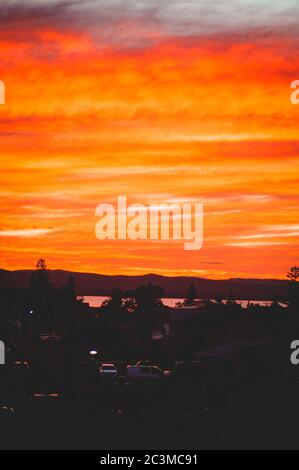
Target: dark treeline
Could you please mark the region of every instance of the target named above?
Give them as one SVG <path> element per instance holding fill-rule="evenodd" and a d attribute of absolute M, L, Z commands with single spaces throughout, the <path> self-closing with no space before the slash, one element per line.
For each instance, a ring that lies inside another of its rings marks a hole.
<path fill-rule="evenodd" d="M 51 284 L 45 261 L 40 258 L 30 280 L 30 286 L 26 289 L 0 289 L 0 309 L 1 339 L 5 340 L 7 327 L 13 322 L 20 322 L 24 333 L 31 343 L 38 342 L 42 334 L 56 334 L 61 336 L 66 351 L 72 354 L 83 354 L 92 348 L 96 348 L 108 356 L 128 359 L 138 357 L 153 357 L 168 363 L 177 358 L 187 359 L 198 349 L 239 340 L 265 338 L 294 338 L 299 330 L 299 268 L 293 266 L 287 275 L 285 297 L 280 299 L 273 295 L 273 301 L 270 307 L 255 306 L 249 303 L 246 309 L 237 304 L 232 291 L 226 294 L 227 300 L 223 301 L 224 295 L 198 302 L 199 294 L 192 283 L 186 293 L 186 300 L 174 309 L 164 306 L 161 300 L 164 289 L 150 282 L 130 291 L 122 291 L 116 285 L 112 290 L 110 298 L 99 308 L 91 308 L 76 297 L 75 281 L 71 275 L 66 284 L 58 289 Z M 281 300 L 287 304 L 282 307 Z"/>

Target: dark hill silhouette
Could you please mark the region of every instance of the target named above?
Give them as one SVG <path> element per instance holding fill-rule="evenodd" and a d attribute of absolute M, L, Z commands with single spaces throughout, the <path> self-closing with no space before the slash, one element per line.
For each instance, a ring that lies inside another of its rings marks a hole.
<path fill-rule="evenodd" d="M 263 300 L 272 300 L 274 292 L 278 299 L 285 294 L 286 281 L 282 280 L 268 279 L 237 279 L 215 280 L 193 277 L 169 277 L 151 274 L 141 276 L 109 275 L 73 272 L 61 270 L 49 270 L 50 279 L 53 285 L 59 287 L 66 283 L 71 273 L 74 278 L 78 295 L 109 295 L 114 285 L 125 291 L 133 289 L 150 281 L 154 284 L 161 286 L 164 290 L 165 297 L 185 297 L 191 282 L 193 282 L 197 293 L 200 298 L 208 297 L 213 298 L 218 295 L 227 297 L 231 289 L 236 299 Z M 0 287 L 28 287 L 32 270 L 25 270 L 9 271 L 0 269 Z"/>

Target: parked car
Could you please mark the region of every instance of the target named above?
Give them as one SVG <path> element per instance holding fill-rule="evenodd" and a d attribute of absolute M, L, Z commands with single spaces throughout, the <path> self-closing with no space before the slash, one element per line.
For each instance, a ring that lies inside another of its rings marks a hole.
<path fill-rule="evenodd" d="M 164 373 L 162 369 L 157 366 L 139 365 L 130 365 L 128 366 L 127 367 L 127 374 L 129 378 L 136 379 L 160 379 L 164 377 Z"/>
<path fill-rule="evenodd" d="M 99 369 L 100 374 L 104 376 L 110 376 L 117 375 L 118 373 L 118 369 L 116 365 L 112 363 L 105 363 L 107 364 L 102 364 Z"/>
<path fill-rule="evenodd" d="M 33 392 L 31 397 L 31 401 L 50 401 L 55 400 L 55 401 L 60 398 L 61 398 L 61 395 L 57 388 L 50 384 L 46 382 L 43 382 L 35 384 L 34 388 L 34 392 Z"/>
<path fill-rule="evenodd" d="M 144 366 L 153 366 L 156 364 L 151 363 L 153 362 L 149 360 L 139 360 L 136 364 L 137 367 Z"/>

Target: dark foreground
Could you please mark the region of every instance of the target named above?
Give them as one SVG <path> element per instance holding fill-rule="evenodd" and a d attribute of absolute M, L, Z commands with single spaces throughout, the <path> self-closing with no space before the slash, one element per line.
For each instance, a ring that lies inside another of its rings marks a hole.
<path fill-rule="evenodd" d="M 199 449 L 299 449 L 299 432 L 298 428 L 299 412 L 299 377 L 295 369 L 271 369 L 236 380 L 232 368 L 223 362 L 209 364 L 200 362 L 177 367 L 170 377 L 164 377 L 159 380 L 129 380 L 123 372 L 115 378 L 99 376 L 97 362 L 77 360 L 72 363 L 67 374 L 48 374 L 46 363 L 44 373 L 33 370 L 30 364 L 16 364 L 1 367 L 1 409 L 0 413 L 1 449 Z M 120 370 L 124 371 L 123 364 L 119 364 Z"/>

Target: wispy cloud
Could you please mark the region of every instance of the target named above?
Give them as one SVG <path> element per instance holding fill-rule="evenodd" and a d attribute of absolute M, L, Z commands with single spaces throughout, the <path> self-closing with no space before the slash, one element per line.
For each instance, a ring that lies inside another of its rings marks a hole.
<path fill-rule="evenodd" d="M 299 224 L 279 224 L 277 225 L 269 225 L 264 227 L 264 230 L 271 230 L 280 232 L 289 231 L 299 231 Z"/>
<path fill-rule="evenodd" d="M 278 233 L 260 233 L 248 235 L 239 236 L 238 238 L 241 239 L 255 239 L 270 238 L 274 238 L 293 237 L 299 237 L 299 232 L 282 232 Z"/>
<path fill-rule="evenodd" d="M 57 229 L 17 229 L 13 230 L 4 230 L 0 231 L 0 237 L 27 237 L 25 238 L 37 237 L 41 236 L 46 235 L 55 231 L 57 231 Z"/>
<path fill-rule="evenodd" d="M 48 27 L 63 30 L 88 30 L 99 43 L 104 43 L 116 44 L 120 47 L 132 46 L 137 47 L 163 39 L 176 37 L 187 38 L 206 35 L 232 32 L 246 34 L 250 30 L 265 27 L 273 29 L 281 24 L 285 27 L 296 27 L 299 10 L 298 2 L 291 0 L 278 1 L 262 0 L 237 0 L 233 1 L 214 0 L 166 0 L 162 2 L 158 0 L 40 0 L 2 0 L 0 14 L 0 28 L 5 31 L 11 30 L 12 34 L 22 39 L 21 31 L 27 31 L 32 34 L 35 28 Z"/>
<path fill-rule="evenodd" d="M 283 242 L 235 242 L 231 243 L 225 244 L 225 246 L 234 247 L 260 247 L 275 246 L 284 245 L 287 243 Z"/>

